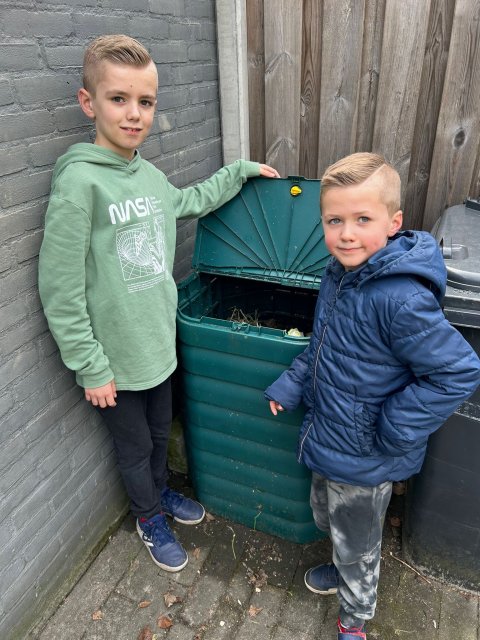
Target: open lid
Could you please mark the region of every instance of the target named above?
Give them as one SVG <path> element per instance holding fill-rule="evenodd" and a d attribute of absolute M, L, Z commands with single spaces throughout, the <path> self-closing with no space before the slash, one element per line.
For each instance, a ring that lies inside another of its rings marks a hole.
<path fill-rule="evenodd" d="M 275 179 L 258 177 L 248 180 L 234 198 L 214 212 L 199 220 L 192 266 L 198 271 L 267 281 L 308 288 L 317 288 L 329 257 L 324 241 L 319 208 L 320 181 L 296 177 Z"/>
<path fill-rule="evenodd" d="M 435 225 L 432 232 L 439 244 L 444 258 L 447 271 L 447 288 L 444 303 L 446 316 L 456 324 L 480 327 L 480 203 L 475 200 L 467 200 L 465 204 L 448 207 Z"/>

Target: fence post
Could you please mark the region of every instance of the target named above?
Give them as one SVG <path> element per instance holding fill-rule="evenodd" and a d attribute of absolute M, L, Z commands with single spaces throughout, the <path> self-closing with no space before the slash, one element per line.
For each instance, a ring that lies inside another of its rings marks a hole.
<path fill-rule="evenodd" d="M 219 61 L 220 97 L 221 111 L 223 158 L 224 163 L 228 163 L 240 158 L 249 159 L 248 85 L 247 52 L 246 0 L 217 0 L 216 4 L 217 16 L 217 29 Z"/>

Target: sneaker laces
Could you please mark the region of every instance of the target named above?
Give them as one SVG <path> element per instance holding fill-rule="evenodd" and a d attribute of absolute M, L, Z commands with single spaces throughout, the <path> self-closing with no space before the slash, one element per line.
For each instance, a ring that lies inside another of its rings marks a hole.
<path fill-rule="evenodd" d="M 159 514 L 148 520 L 140 517 L 140 521 L 142 530 L 146 536 L 150 538 L 153 542 L 159 546 L 162 546 L 169 543 L 175 542 L 176 540 L 163 514 Z"/>

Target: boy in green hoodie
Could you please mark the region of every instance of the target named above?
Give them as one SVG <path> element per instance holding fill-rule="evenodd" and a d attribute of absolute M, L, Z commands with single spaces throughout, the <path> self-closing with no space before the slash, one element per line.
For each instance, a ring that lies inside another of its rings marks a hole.
<path fill-rule="evenodd" d="M 167 487 L 167 446 L 172 416 L 170 376 L 176 368 L 175 331 L 177 292 L 172 274 L 176 237 L 176 220 L 185 217 L 202 217 L 235 196 L 249 176 L 279 177 L 277 171 L 266 165 L 240 160 L 223 168 L 198 186 L 177 190 L 159 170 L 141 157 L 136 148 L 146 139 L 153 121 L 158 85 L 157 69 L 146 49 L 135 40 L 123 34 L 96 38 L 85 51 L 82 86 L 77 95 L 83 112 L 96 123 L 95 144 L 76 143 L 56 162 L 39 263 L 39 290 L 45 313 L 65 365 L 76 372 L 77 383 L 85 389 L 85 398 L 101 413 L 112 435 L 120 469 L 130 500 L 138 532 L 156 564 L 167 571 L 180 571 L 188 562 L 187 553 L 171 532 L 164 514 L 188 525 L 202 521 L 205 512 L 203 506 Z"/>

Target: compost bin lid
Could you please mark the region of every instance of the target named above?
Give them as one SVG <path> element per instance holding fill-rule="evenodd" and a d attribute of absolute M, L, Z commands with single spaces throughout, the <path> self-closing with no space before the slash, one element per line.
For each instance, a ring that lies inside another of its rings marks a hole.
<path fill-rule="evenodd" d="M 449 207 L 437 222 L 432 231 L 439 244 L 442 251 L 447 271 L 447 288 L 444 303 L 445 316 L 453 323 L 465 326 L 480 327 L 480 201 L 467 199 L 465 204 Z"/>
<path fill-rule="evenodd" d="M 319 207 L 320 181 L 298 177 L 276 178 L 250 178 L 234 198 L 214 212 L 199 220 L 192 266 L 198 271 L 262 280 L 307 288 L 317 288 L 329 257 L 324 240 Z"/>

